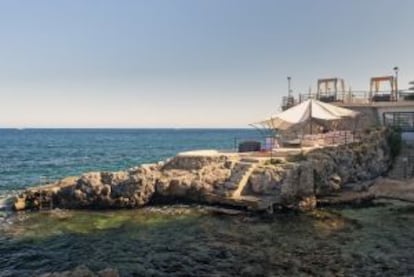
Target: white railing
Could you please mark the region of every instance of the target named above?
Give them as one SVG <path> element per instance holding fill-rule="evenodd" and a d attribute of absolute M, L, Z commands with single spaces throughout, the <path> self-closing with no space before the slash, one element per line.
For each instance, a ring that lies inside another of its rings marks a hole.
<path fill-rule="evenodd" d="M 348 130 L 344 130 L 342 131 L 333 131 L 325 133 L 315 134 L 309 134 L 304 136 L 302 142 L 302 146 L 320 146 L 337 145 L 346 144 L 358 141 L 360 137 L 353 132 Z"/>

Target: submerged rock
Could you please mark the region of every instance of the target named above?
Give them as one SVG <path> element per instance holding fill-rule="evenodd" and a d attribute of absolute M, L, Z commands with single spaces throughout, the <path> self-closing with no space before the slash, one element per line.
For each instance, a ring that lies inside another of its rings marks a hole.
<path fill-rule="evenodd" d="M 56 272 L 46 273 L 38 276 L 41 277 L 118 277 L 120 276 L 117 270 L 109 268 L 100 271 L 96 273 L 92 272 L 89 268 L 84 265 L 80 265 L 73 270 L 71 270 L 60 272 Z"/>

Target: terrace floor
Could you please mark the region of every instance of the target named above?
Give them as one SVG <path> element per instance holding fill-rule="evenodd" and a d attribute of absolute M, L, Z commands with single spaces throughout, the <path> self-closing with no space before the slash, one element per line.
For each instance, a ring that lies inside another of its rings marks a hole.
<path fill-rule="evenodd" d="M 180 153 L 176 156 L 183 157 L 187 156 L 196 157 L 204 157 L 225 156 L 230 158 L 239 159 L 253 159 L 259 161 L 263 160 L 263 161 L 278 157 L 283 158 L 291 155 L 295 155 L 301 153 L 305 153 L 313 149 L 322 148 L 321 146 L 317 146 L 313 147 L 299 147 L 291 148 L 283 147 L 275 149 L 272 151 L 243 152 L 237 152 L 230 150 L 215 150 L 211 149 L 207 150 L 198 150 L 183 152 Z"/>

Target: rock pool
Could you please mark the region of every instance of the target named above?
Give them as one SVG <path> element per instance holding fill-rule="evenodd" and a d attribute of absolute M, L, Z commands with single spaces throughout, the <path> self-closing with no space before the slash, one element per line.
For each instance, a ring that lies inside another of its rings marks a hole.
<path fill-rule="evenodd" d="M 270 217 L 247 214 L 231 215 L 218 214 L 200 206 L 181 206 L 147 208 L 136 210 L 98 211 L 73 211 L 61 210 L 8 214 L 3 211 L 0 215 L 0 276 L 35 276 L 43 273 L 70 270 L 79 265 L 85 265 L 95 272 L 109 267 L 117 269 L 121 276 L 301 276 L 313 275 L 334 276 L 406 276 L 414 274 L 414 206 L 394 201 L 381 201 L 371 206 L 331 208 L 304 214 L 292 213 L 278 213 Z"/>

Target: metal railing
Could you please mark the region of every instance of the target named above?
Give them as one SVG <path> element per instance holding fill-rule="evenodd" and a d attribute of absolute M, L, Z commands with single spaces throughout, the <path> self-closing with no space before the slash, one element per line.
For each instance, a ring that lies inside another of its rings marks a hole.
<path fill-rule="evenodd" d="M 347 144 L 360 141 L 364 134 L 360 131 L 339 130 L 337 131 L 332 131 L 324 133 L 312 134 L 301 135 L 293 137 L 288 138 L 288 136 L 279 135 L 275 136 L 264 136 L 242 137 L 234 137 L 234 146 L 233 151 L 238 152 L 239 148 L 239 144 L 243 142 L 254 141 L 260 143 L 260 151 L 264 152 L 269 151 L 277 150 L 277 148 L 292 147 L 300 147 L 327 146 Z"/>
<path fill-rule="evenodd" d="M 383 124 L 386 126 L 400 127 L 401 131 L 408 132 L 414 132 L 414 111 L 412 112 L 384 112 L 383 115 Z"/>
<path fill-rule="evenodd" d="M 410 178 L 414 176 L 414 156 L 412 155 L 408 155 L 407 157 L 403 157 L 403 163 L 402 170 L 403 178 L 406 179 Z"/>
<path fill-rule="evenodd" d="M 282 110 L 285 110 L 291 107 L 296 105 L 296 104 L 300 103 L 299 101 L 292 96 L 286 96 L 282 97 Z"/>
<path fill-rule="evenodd" d="M 315 146 L 317 145 L 322 146 L 339 145 L 353 143 L 361 140 L 361 132 L 354 132 L 346 130 L 341 130 L 339 131 L 332 131 L 330 132 L 311 135 L 305 135 L 302 141 L 302 146 Z"/>
<path fill-rule="evenodd" d="M 233 145 L 233 149 L 236 153 L 238 151 L 240 142 L 241 143 L 244 142 L 252 141 L 259 142 L 261 147 L 261 150 L 264 150 L 269 140 L 272 139 L 274 140 L 277 137 L 273 136 L 250 136 L 248 137 L 234 137 Z"/>
<path fill-rule="evenodd" d="M 368 104 L 374 102 L 389 102 L 410 101 L 414 101 L 414 91 L 410 90 L 400 90 L 397 94 L 397 98 L 393 97 L 392 92 L 388 90 L 386 91 L 380 91 L 376 92 L 364 91 L 354 91 L 331 93 L 309 93 L 299 94 L 298 98 L 289 97 L 289 99 L 285 96 L 282 100 L 282 109 L 287 106 L 289 107 L 296 104 L 301 103 L 309 99 L 316 99 L 320 101 L 329 103 L 334 102 L 348 104 Z"/>

